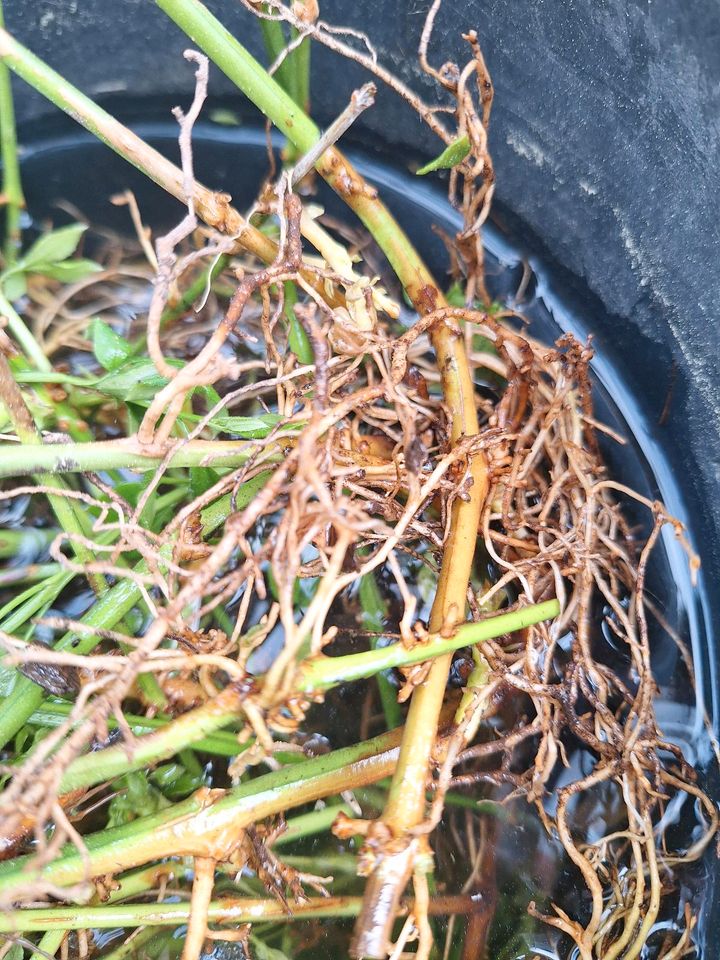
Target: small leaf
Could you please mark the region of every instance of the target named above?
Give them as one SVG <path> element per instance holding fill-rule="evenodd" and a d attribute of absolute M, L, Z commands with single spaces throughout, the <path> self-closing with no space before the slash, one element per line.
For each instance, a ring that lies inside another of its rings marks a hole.
<path fill-rule="evenodd" d="M 416 175 L 421 176 L 440 169 L 448 169 L 453 167 L 460 163 L 467 157 L 470 152 L 471 146 L 468 136 L 464 135 L 451 143 L 444 149 L 440 155 L 416 171 Z"/>
<path fill-rule="evenodd" d="M 75 252 L 81 237 L 87 228 L 84 224 L 75 223 L 49 232 L 40 237 L 29 249 L 16 265 L 26 272 L 36 272 L 36 267 L 40 264 L 53 264 L 65 260 Z"/>
<path fill-rule="evenodd" d="M 170 805 L 162 793 L 148 781 L 147 774 L 143 771 L 136 771 L 126 774 L 117 782 L 122 791 L 115 796 L 109 806 L 108 827 L 123 825 L 138 817 L 150 815 Z"/>
<path fill-rule="evenodd" d="M 90 325 L 89 331 L 92 338 L 94 355 L 103 368 L 109 371 L 117 370 L 132 355 L 132 346 L 115 332 L 108 324 L 99 319 L 94 319 Z"/>
<path fill-rule="evenodd" d="M 241 126 L 241 120 L 238 114 L 234 111 L 224 108 L 217 108 L 209 112 L 209 119 L 214 123 L 226 126 Z"/>
<path fill-rule="evenodd" d="M 297 317 L 293 308 L 298 299 L 297 288 L 293 282 L 287 281 L 283 284 L 284 294 L 284 311 L 288 324 L 288 345 L 302 365 L 309 365 L 314 363 L 314 356 L 313 349 L 307 334 Z"/>
<path fill-rule="evenodd" d="M 274 426 L 280 421 L 281 417 L 276 414 L 265 414 L 255 417 L 250 417 L 218 415 L 209 422 L 215 428 L 243 439 L 261 439 L 266 437 Z"/>
<path fill-rule="evenodd" d="M 295 355 L 302 365 L 309 365 L 314 363 L 314 355 L 312 346 L 306 332 L 297 318 L 294 314 L 294 312 L 289 324 L 288 339 L 288 345 L 290 349 Z"/>
<path fill-rule="evenodd" d="M 138 402 L 151 400 L 159 390 L 167 384 L 167 379 L 161 376 L 150 359 L 145 358 L 128 359 L 123 364 L 100 379 L 95 387 L 98 391 L 124 401 Z M 184 365 L 181 361 L 168 358 L 166 362 L 180 369 Z"/>
<path fill-rule="evenodd" d="M 293 603 L 295 607 L 300 609 L 305 610 L 309 607 L 317 591 L 321 579 L 315 577 L 305 578 L 297 577 L 294 582 L 293 589 Z"/>
<path fill-rule="evenodd" d="M 16 269 L 6 273 L 2 279 L 2 287 L 6 298 L 12 302 L 16 301 L 23 297 L 27 291 L 27 286 L 25 277 L 23 273 Z"/>
<path fill-rule="evenodd" d="M 196 498 L 202 495 L 216 483 L 219 478 L 219 474 L 210 467 L 190 467 L 189 471 L 190 477 L 190 489 L 192 497 Z"/>
<path fill-rule="evenodd" d="M 445 295 L 446 300 L 450 306 L 460 308 L 465 307 L 465 292 L 463 286 L 458 281 L 454 281 L 449 288 Z"/>
<path fill-rule="evenodd" d="M 129 481 L 116 484 L 114 489 L 117 494 L 128 502 L 129 505 L 134 508 L 137 507 L 138 502 L 147 485 L 145 481 Z"/>
<path fill-rule="evenodd" d="M 202 385 L 196 388 L 194 395 L 204 398 L 208 412 L 221 402 L 221 397 L 214 387 L 206 385 Z"/>
<path fill-rule="evenodd" d="M 18 943 L 14 943 L 7 952 L 4 953 L 4 960 L 23 960 L 24 954 L 23 946 Z"/>
<path fill-rule="evenodd" d="M 131 435 L 137 432 L 144 417 L 146 411 L 147 405 L 143 405 L 129 402 L 125 404 L 127 419 L 127 434 Z"/>
<path fill-rule="evenodd" d="M 263 941 L 252 935 L 250 938 L 252 945 L 254 957 L 258 960 L 289 960 L 287 954 L 275 948 L 269 946 Z"/>
<path fill-rule="evenodd" d="M 95 273 L 101 272 L 103 268 L 94 261 L 87 259 L 78 259 L 49 264 L 40 264 L 28 272 L 39 274 L 59 281 L 66 284 L 78 282 Z"/>
<path fill-rule="evenodd" d="M 198 774 L 189 772 L 183 765 L 176 763 L 170 763 L 159 767 L 150 775 L 150 779 L 160 790 L 165 797 L 171 800 L 183 799 L 203 785 L 204 779 L 202 771 Z"/>

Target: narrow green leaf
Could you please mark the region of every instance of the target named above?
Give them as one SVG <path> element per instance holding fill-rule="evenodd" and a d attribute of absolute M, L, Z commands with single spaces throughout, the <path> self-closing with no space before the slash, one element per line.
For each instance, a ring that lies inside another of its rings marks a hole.
<path fill-rule="evenodd" d="M 190 489 L 192 497 L 196 498 L 202 495 L 216 483 L 219 478 L 219 474 L 213 469 L 209 467 L 189 467 L 190 481 Z"/>
<path fill-rule="evenodd" d="M 45 265 L 62 261 L 71 256 L 75 251 L 82 235 L 87 229 L 85 225 L 76 223 L 45 233 L 35 242 L 18 262 L 17 267 L 27 272 L 36 272 L 36 267 L 41 264 Z"/>
<path fill-rule="evenodd" d="M 40 264 L 29 272 L 40 274 L 67 284 L 77 282 L 95 273 L 101 272 L 103 268 L 94 261 L 87 259 L 75 259 L 56 263 L 46 264 Z"/>
<path fill-rule="evenodd" d="M 150 779 L 160 790 L 167 799 L 174 800 L 183 799 L 203 785 L 205 779 L 201 769 L 200 774 L 189 771 L 180 763 L 173 762 L 158 767 L 150 775 Z"/>
<path fill-rule="evenodd" d="M 416 175 L 421 176 L 440 169 L 448 169 L 453 167 L 462 162 L 469 154 L 471 147 L 468 136 L 464 135 L 454 141 L 445 148 L 440 155 L 416 171 Z"/>
<path fill-rule="evenodd" d="M 121 367 L 130 357 L 132 353 L 132 346 L 115 332 L 108 324 L 99 319 L 94 319 L 90 325 L 89 331 L 92 338 L 93 352 L 100 365 L 108 371 L 114 371 Z"/>
<path fill-rule="evenodd" d="M 314 363 L 314 353 L 308 336 L 295 314 L 293 307 L 297 300 L 297 289 L 291 281 L 286 281 L 284 285 L 284 311 L 288 324 L 288 345 L 302 365 L 309 365 Z"/>
<path fill-rule="evenodd" d="M 151 400 L 159 390 L 167 384 L 167 379 L 161 376 L 149 358 L 128 359 L 123 364 L 100 379 L 95 385 L 95 389 L 108 395 L 124 401 L 138 402 Z M 180 369 L 184 365 L 181 361 L 168 358 L 166 362 Z"/>
<path fill-rule="evenodd" d="M 223 108 L 218 108 L 209 112 L 209 119 L 214 123 L 224 126 L 241 126 L 241 119 L 238 113 L 229 109 Z"/>
<path fill-rule="evenodd" d="M 263 414 L 256 417 L 250 417 L 219 415 L 213 418 L 209 423 L 214 427 L 224 432 L 246 439 L 261 439 L 267 436 L 271 429 L 280 421 L 281 417 L 276 414 Z"/>

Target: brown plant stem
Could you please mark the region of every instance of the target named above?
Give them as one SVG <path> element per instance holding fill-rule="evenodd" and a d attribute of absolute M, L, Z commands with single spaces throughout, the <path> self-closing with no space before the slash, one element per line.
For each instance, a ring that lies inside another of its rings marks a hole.
<path fill-rule="evenodd" d="M 208 915 L 214 884 L 216 861 L 210 857 L 196 857 L 194 863 L 194 876 L 188 928 L 183 947 L 182 960 L 197 960 L 201 953 L 207 935 Z"/>

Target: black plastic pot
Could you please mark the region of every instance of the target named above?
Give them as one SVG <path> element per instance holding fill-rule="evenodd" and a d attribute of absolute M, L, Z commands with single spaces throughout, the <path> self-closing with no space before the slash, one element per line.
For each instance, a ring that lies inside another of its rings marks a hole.
<path fill-rule="evenodd" d="M 447 0 L 438 22 L 431 53 L 438 62 L 458 57 L 461 31 L 477 28 L 496 88 L 491 141 L 498 179 L 494 217 L 498 231 L 519 236 L 529 256 L 540 258 L 564 301 L 594 334 L 598 353 L 632 394 L 632 421 L 673 473 L 659 493 L 681 489 L 681 501 L 670 505 L 683 513 L 703 563 L 696 654 L 700 656 L 708 710 L 718 728 L 720 686 L 716 675 L 720 565 L 720 169 L 720 5 L 710 0 L 487 0 L 482 3 Z M 192 78 L 181 53 L 188 41 L 149 0 L 5 0 L 6 20 L 17 37 L 71 80 L 126 120 L 167 119 L 167 106 L 188 100 Z M 420 91 L 431 92 L 416 66 L 415 51 L 429 0 L 377 0 L 371 3 L 326 0 L 321 9 L 326 20 L 368 30 L 381 58 Z M 393 93 L 381 92 L 377 104 L 351 129 L 350 140 L 406 161 L 438 150 L 404 104 Z M 333 119 L 365 77 L 360 69 L 321 49 L 313 53 L 312 95 L 314 112 L 320 123 Z M 86 166 L 79 192 L 73 164 L 58 168 L 54 184 L 28 182 L 29 205 L 41 209 L 70 182 L 79 197 L 126 186 L 120 160 L 99 174 Z M 24 141 L 67 135 L 73 129 L 43 99 L 18 82 L 16 105 Z M 257 53 L 258 30 L 235 0 L 208 4 Z M 254 110 L 215 69 L 211 75 L 211 106 L 223 104 L 257 125 Z M 713 905 L 720 903 L 720 870 L 712 863 L 702 956 L 720 955 L 720 931 L 713 930 Z M 213 185 L 231 190 L 242 177 L 242 154 L 237 154 L 237 168 L 198 170 Z M 109 168 L 117 172 L 117 183 L 106 181 Z"/>

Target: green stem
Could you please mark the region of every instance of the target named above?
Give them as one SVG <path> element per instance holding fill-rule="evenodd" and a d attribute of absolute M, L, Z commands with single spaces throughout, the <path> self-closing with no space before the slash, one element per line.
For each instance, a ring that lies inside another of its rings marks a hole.
<path fill-rule="evenodd" d="M 31 955 L 30 960 L 47 960 L 47 956 L 54 957 L 57 951 L 60 947 L 67 932 L 67 929 L 55 929 L 53 928 L 44 933 L 37 946 L 37 951 Z"/>
<path fill-rule="evenodd" d="M 47 444 L 30 447 L 13 444 L 0 444 L 0 477 L 15 477 L 41 472 L 57 474 L 92 472 L 120 469 L 139 471 L 153 470 L 164 461 L 164 452 L 151 454 L 132 437 L 117 440 L 64 444 Z M 170 468 L 204 466 L 238 467 L 247 462 L 249 441 L 216 441 L 194 440 L 183 443 L 167 463 Z"/>
<path fill-rule="evenodd" d="M 420 642 L 410 648 L 398 643 L 360 653 L 337 657 L 319 656 L 302 664 L 299 669 L 298 689 L 309 693 L 325 690 L 335 685 L 369 677 L 383 670 L 406 666 L 444 656 L 458 649 L 521 630 L 540 622 L 556 617 L 561 612 L 558 600 L 550 600 L 539 604 L 528 606 L 475 623 L 468 623 L 458 628 L 452 636 L 444 637 L 440 634 L 431 635 L 426 642 Z"/>
<path fill-rule="evenodd" d="M 182 202 L 186 202 L 182 170 L 160 154 L 39 59 L 0 27 L 0 61 L 108 146 L 159 185 Z M 197 182 L 193 185 L 193 195 L 198 216 L 209 225 L 236 237 L 239 244 L 254 253 L 266 262 L 272 262 L 277 254 L 277 246 L 258 230 L 246 223 L 237 211 L 229 205 L 225 196 L 217 194 Z"/>
<path fill-rule="evenodd" d="M 292 53 L 295 83 L 294 99 L 305 112 L 310 112 L 310 69 L 311 47 L 310 39 L 306 37 Z M 299 33 L 295 28 L 291 28 L 291 38 L 295 40 Z"/>
<path fill-rule="evenodd" d="M 0 283 L 0 317 L 6 318 L 8 327 L 28 359 L 40 371 L 49 373 L 53 368 L 40 346 L 8 299 L 4 295 Z"/>
<path fill-rule="evenodd" d="M 88 538 L 90 531 L 90 520 L 80 504 L 62 495 L 69 489 L 66 482 L 51 471 L 37 471 L 36 482 L 39 486 L 57 490 L 58 495 L 48 494 L 50 505 L 61 527 L 71 538 L 71 548 L 77 560 L 84 565 L 90 565 L 95 558 L 93 552 L 82 542 L 73 538 L 78 537 Z M 20 443 L 20 447 L 13 445 L 14 452 L 43 450 L 42 439 L 29 411 L 5 355 L 0 352 L 0 397 L 7 410 Z M 88 581 L 96 594 L 101 595 L 106 589 L 105 579 L 101 574 L 88 573 Z"/>
<path fill-rule="evenodd" d="M 373 676 L 381 671 L 426 661 L 449 653 L 455 650 L 522 629 L 558 615 L 560 608 L 556 599 L 533 606 L 526 607 L 477 623 L 465 624 L 451 638 L 436 636 L 409 649 L 399 643 L 361 653 L 337 657 L 319 657 L 300 665 L 297 689 L 309 693 L 324 691 L 341 682 L 348 682 Z M 62 778 L 60 789 L 65 792 L 86 788 L 170 757 L 232 722 L 237 721 L 241 713 L 243 696 L 234 685 L 230 685 L 211 701 L 185 714 L 152 733 L 137 738 L 130 755 L 124 743 L 79 757 L 70 764 Z"/>
<path fill-rule="evenodd" d="M 20 857 L 0 864 L 0 893 L 12 893 L 25 880 L 34 876 L 58 885 L 74 884 L 85 878 L 88 865 L 92 876 L 113 873 L 170 856 L 222 856 L 223 844 L 233 840 L 242 828 L 267 817 L 317 800 L 372 783 L 387 776 L 395 765 L 402 728 L 361 743 L 260 776 L 227 792 L 221 797 L 202 789 L 186 800 L 128 824 L 86 836 L 87 860 L 70 844 L 55 860 L 34 872 L 32 855 Z"/>
<path fill-rule="evenodd" d="M 284 58 L 273 75 L 275 79 L 283 89 L 303 111 L 309 112 L 310 88 L 310 43 L 308 37 Z M 282 22 L 276 18 L 259 20 L 269 63 L 274 63 L 288 44 Z M 299 158 L 300 152 L 290 142 L 284 153 L 284 159 L 289 163 L 293 163 Z M 296 40 L 299 34 L 295 27 L 290 27 L 290 41 Z M 266 5 L 265 12 L 272 12 Z"/>
<path fill-rule="evenodd" d="M 59 563 L 50 562 L 45 564 L 32 564 L 16 567 L 10 567 L 0 572 L 0 589 L 10 585 L 29 584 L 40 582 L 44 582 L 49 578 L 53 577 L 62 569 Z"/>
<path fill-rule="evenodd" d="M 158 932 L 158 928 L 150 926 L 146 928 L 138 930 L 134 936 L 108 953 L 103 953 L 103 960 L 153 960 L 157 957 L 162 956 L 164 960 L 173 960 L 180 952 L 182 944 L 172 936 L 172 931 L 164 931 Z"/>
<path fill-rule="evenodd" d="M 352 808 L 347 803 L 337 805 L 329 805 L 321 809 L 292 818 L 287 821 L 287 828 L 273 843 L 273 848 L 280 847 L 306 837 L 323 833 L 330 828 L 339 814 L 343 813 L 350 817 L 354 815 Z"/>
<path fill-rule="evenodd" d="M 6 269 L 15 262 L 21 243 L 21 215 L 25 204 L 20 177 L 13 98 L 9 71 L 4 64 L 0 64 L 0 155 L 2 159 L 2 191 L 5 208 L 5 231 L 4 257 Z M 0 0 L 0 28 L 4 28 L 4 20 L 2 0 Z"/>
<path fill-rule="evenodd" d="M 121 878 L 116 889 L 110 891 L 105 902 L 110 903 L 146 892 L 154 887 L 160 878 L 167 875 L 167 869 L 152 867 L 129 874 Z M 45 960 L 44 954 L 54 956 L 61 944 L 68 930 L 68 924 L 64 924 L 64 929 L 55 929 L 55 925 L 49 925 L 38 945 L 38 950 L 32 954 L 30 960 Z M 142 932 L 135 939 L 135 947 L 140 945 Z M 155 935 L 151 929 L 150 935 Z M 135 958 L 140 955 L 134 954 Z"/>
<path fill-rule="evenodd" d="M 0 532 L 0 559 L 14 558 L 19 554 L 26 552 L 36 556 L 46 552 L 52 542 L 60 531 L 56 528 L 46 528 L 40 529 L 25 528 L 21 529 L 5 529 Z"/>
<path fill-rule="evenodd" d="M 34 586 L 13 597 L 0 611 L 0 626 L 6 633 L 14 633 L 34 616 L 48 607 L 53 603 L 62 591 L 78 574 L 73 571 L 61 570 L 42 583 Z M 98 546 L 110 545 L 116 541 L 118 535 L 116 531 L 102 531 L 94 538 Z"/>
<path fill-rule="evenodd" d="M 137 738 L 130 752 L 125 744 L 121 744 L 83 755 L 72 762 L 65 771 L 60 786 L 60 791 L 64 793 L 96 784 L 170 757 L 187 747 L 195 744 L 239 717 L 243 696 L 235 685 L 230 685 L 209 702 L 184 714 L 152 733 Z M 241 748 L 237 745 L 234 753 L 239 753 Z"/>
<path fill-rule="evenodd" d="M 361 578 L 359 589 L 359 598 L 362 609 L 362 622 L 365 629 L 378 635 L 371 642 L 373 649 L 377 649 L 381 639 L 380 635 L 384 629 L 387 615 L 387 603 L 378 586 L 374 572 L 370 572 Z M 388 675 L 387 671 L 382 671 L 377 674 L 377 683 L 382 707 L 388 729 L 398 726 L 401 722 L 402 713 L 397 698 L 397 690 Z"/>
<path fill-rule="evenodd" d="M 197 0 L 156 0 L 158 5 L 206 54 L 286 136 L 303 153 L 308 151 L 319 137 L 319 130 L 277 80 L 271 78 L 267 72 L 210 12 Z"/>
<path fill-rule="evenodd" d="M 0 916 L 0 932 L 12 932 L 19 929 L 28 932 L 43 931 L 61 924 L 67 929 L 98 929 L 129 928 L 143 926 L 178 926 L 188 921 L 192 907 L 191 902 L 169 903 L 126 904 L 117 906 L 70 906 L 9 911 Z M 210 902 L 207 912 L 208 922 L 238 925 L 245 923 L 288 922 L 310 919 L 355 917 L 360 913 L 362 898 L 353 896 L 339 896 L 326 898 L 314 897 L 305 902 L 294 903 L 291 911 L 277 900 L 225 897 Z M 459 895 L 434 898 L 429 911 L 435 914 L 467 913 L 473 909 L 472 897 Z"/>
<path fill-rule="evenodd" d="M 287 45 L 287 39 L 283 27 L 282 21 L 276 18 L 260 20 L 260 27 L 268 60 L 270 66 L 275 62 Z M 275 79 L 286 92 L 292 96 L 293 90 L 293 82 L 290 75 L 290 56 L 285 58 L 274 73 Z M 270 9 L 267 5 L 263 8 L 265 13 L 269 13 Z M 300 102 L 298 105 L 303 106 Z"/>
<path fill-rule="evenodd" d="M 230 758 L 237 756 L 242 750 L 235 735 L 218 731 L 211 735 L 205 736 L 193 743 L 194 749 L 209 754 Z M 32 713 L 27 722 L 34 726 L 54 728 L 65 722 L 72 709 L 72 703 L 48 701 Z M 146 717 L 129 714 L 124 714 L 125 719 L 134 735 L 140 736 L 165 728 L 172 722 L 171 718 L 158 716 Z M 118 726 L 117 720 L 111 716 L 107 720 L 108 729 L 115 730 Z"/>
<path fill-rule="evenodd" d="M 43 931 L 62 925 L 64 929 L 97 929 L 130 928 L 142 926 L 178 926 L 188 922 L 191 906 L 189 902 L 176 903 L 129 904 L 114 906 L 78 906 L 8 911 L 0 915 L 0 933 L 21 930 L 28 932 Z M 231 923 L 236 926 L 243 923 L 271 921 L 294 921 L 307 919 L 353 917 L 359 913 L 361 901 L 359 897 L 312 898 L 306 903 L 294 904 L 291 912 L 276 900 L 239 898 L 228 897 L 209 902 L 207 921 L 214 923 Z"/>

